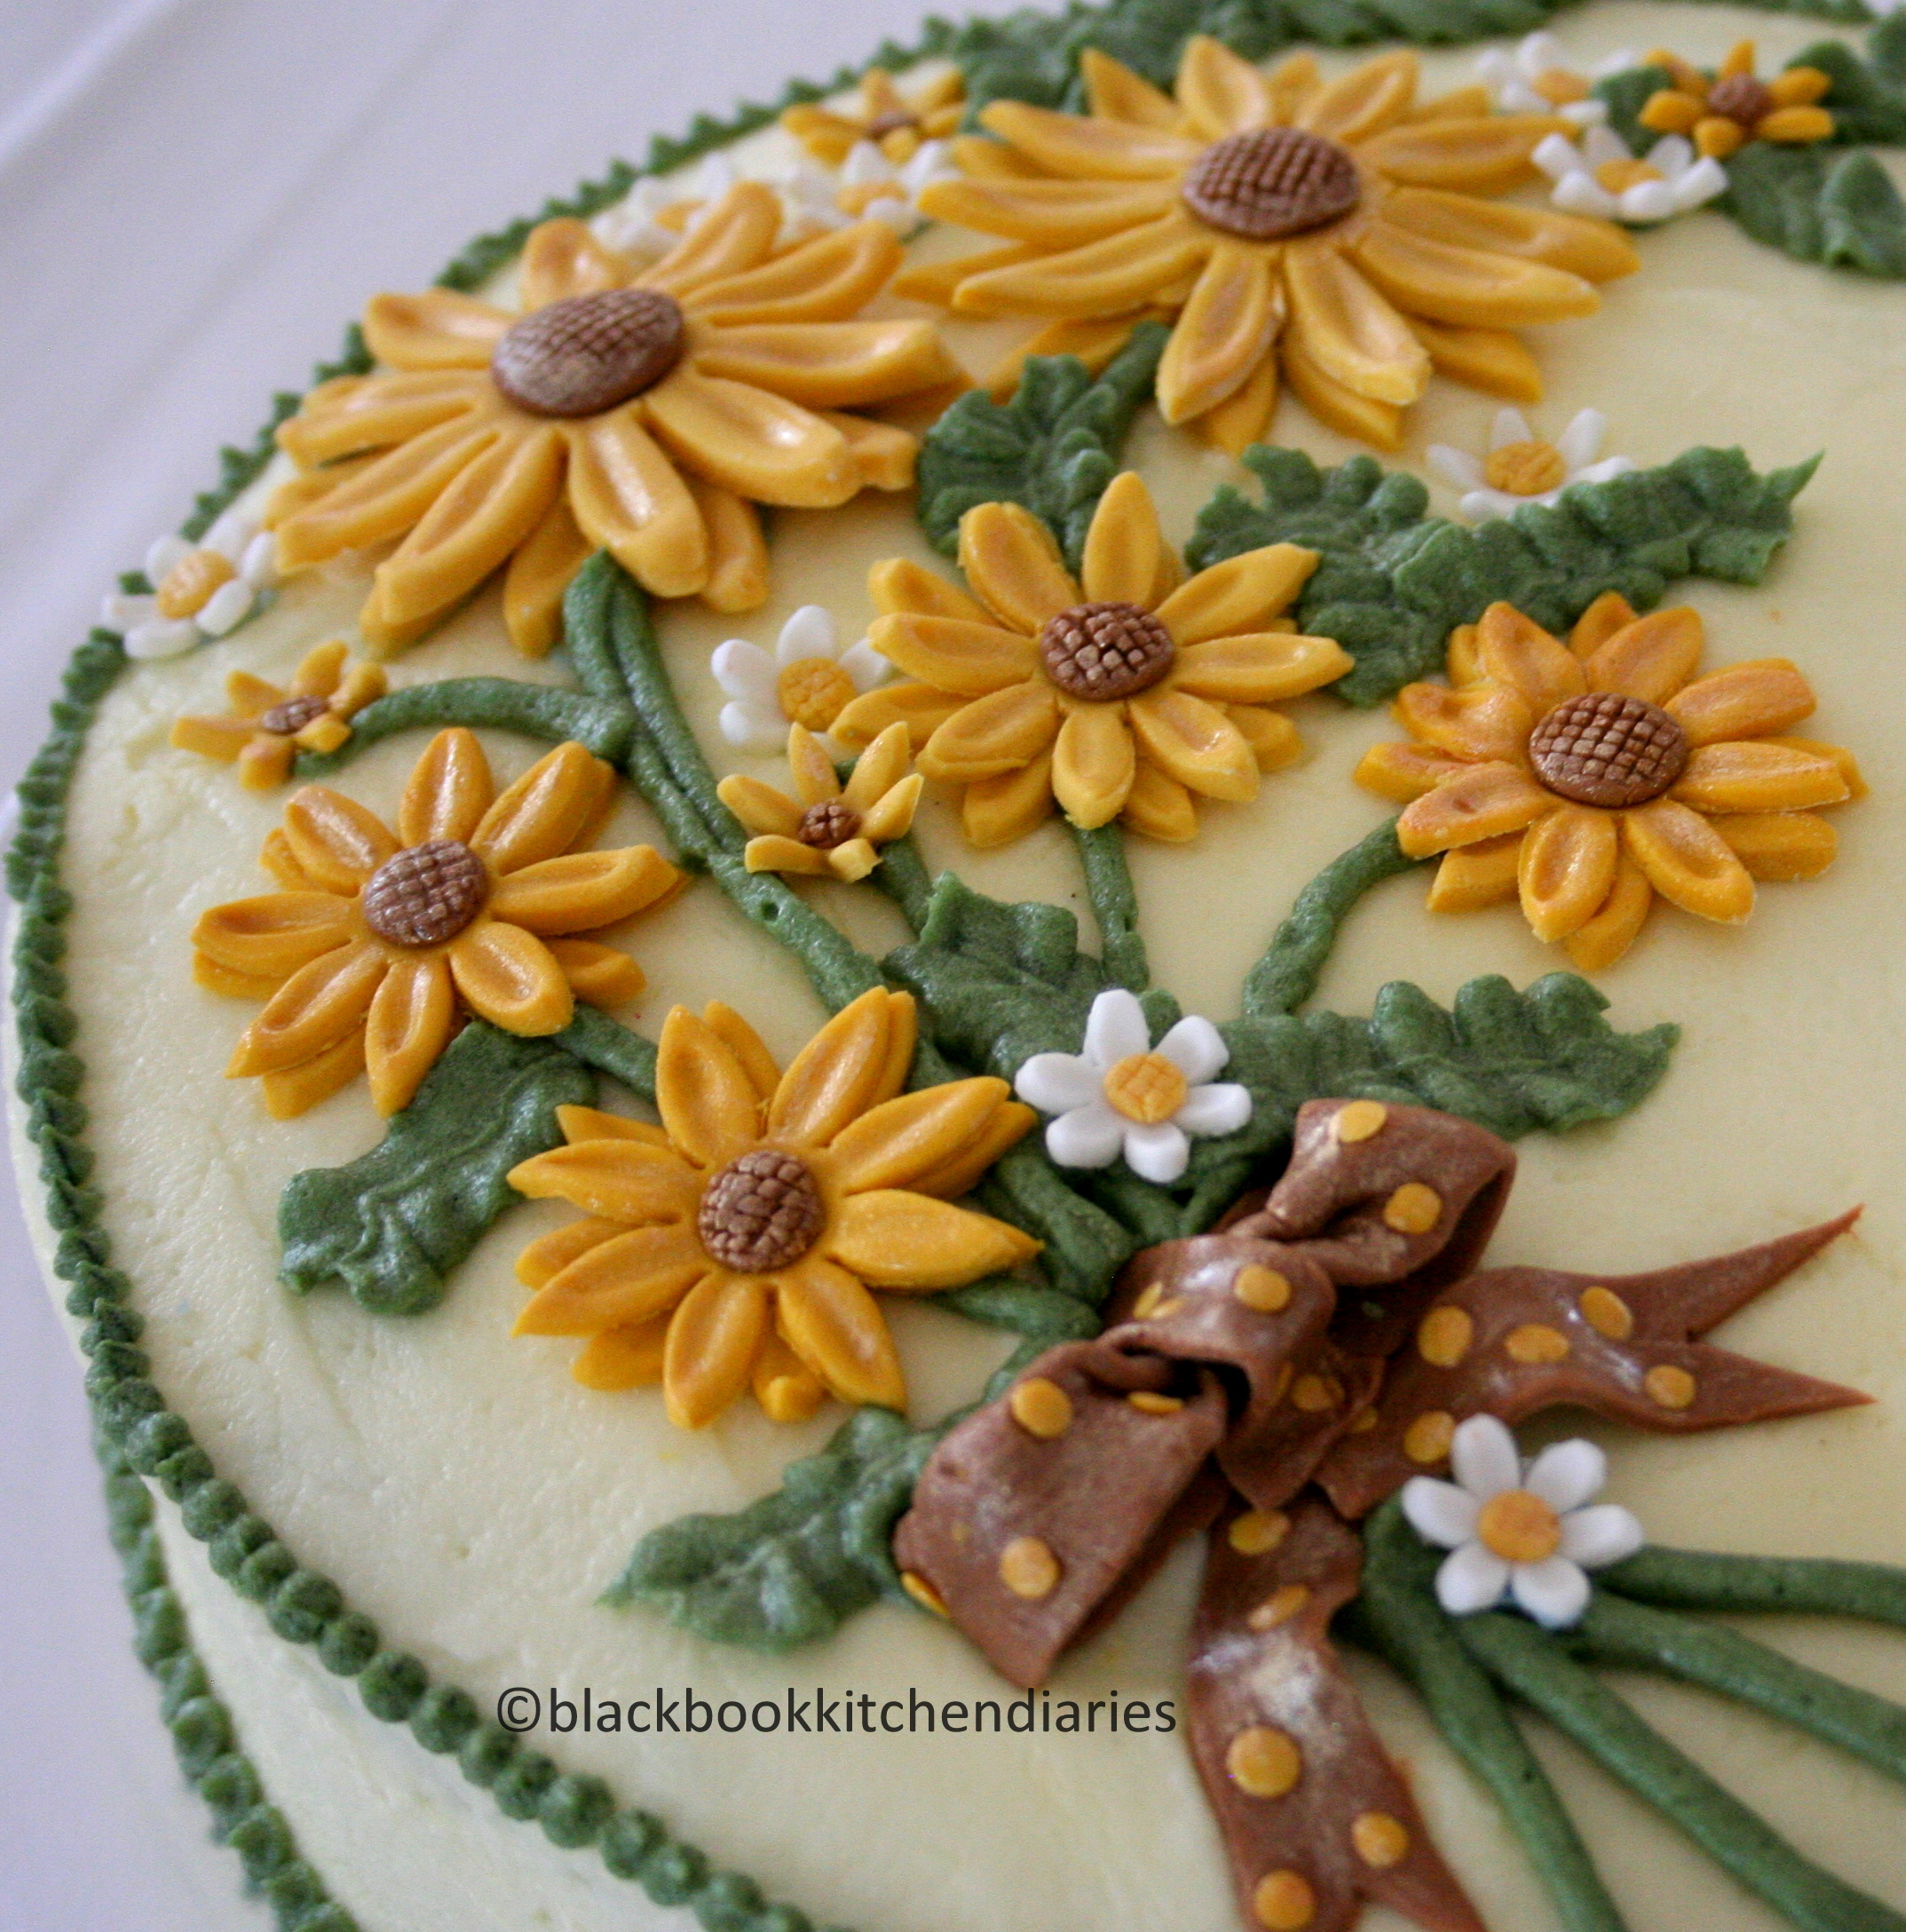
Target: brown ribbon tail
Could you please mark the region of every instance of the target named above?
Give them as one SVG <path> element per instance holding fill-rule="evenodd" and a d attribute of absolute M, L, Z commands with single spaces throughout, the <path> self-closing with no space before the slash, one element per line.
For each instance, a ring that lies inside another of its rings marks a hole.
<path fill-rule="evenodd" d="M 1208 1801 L 1224 1837 L 1243 1917 L 1249 1925 L 1303 1927 L 1306 1932 L 1348 1932 L 1367 1900 L 1385 1904 L 1432 1932 L 1485 1932 L 1481 1918 L 1435 1849 L 1406 1783 L 1385 1754 L 1327 1634 L 1332 1615 L 1359 1589 L 1362 1541 L 1313 1494 L 1268 1523 L 1261 1512 L 1232 1513 L 1214 1533 L 1191 1639 L 1188 1672 L 1189 1740 Z"/>
<path fill-rule="evenodd" d="M 1657 1433 L 1692 1433 L 1863 1405 L 1871 1398 L 1859 1391 L 1765 1364 L 1694 1339 L 1780 1280 L 1852 1223 L 1847 1216 L 1776 1242 L 1651 1274 L 1620 1278 L 1531 1269 L 1486 1270 L 1444 1291 L 1420 1319 L 1414 1339 L 1392 1363 L 1372 1428 L 1338 1441 L 1316 1478 L 1344 1516 L 1357 1518 L 1414 1476 L 1443 1470 L 1456 1423 L 1483 1412 L 1512 1425 L 1544 1409 L 1568 1404 Z"/>

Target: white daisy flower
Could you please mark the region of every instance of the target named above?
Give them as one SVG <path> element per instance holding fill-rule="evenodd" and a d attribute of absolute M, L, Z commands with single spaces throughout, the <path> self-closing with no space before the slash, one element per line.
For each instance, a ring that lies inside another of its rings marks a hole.
<path fill-rule="evenodd" d="M 152 593 L 111 593 L 102 601 L 101 616 L 105 627 L 121 634 L 128 655 L 137 659 L 160 659 L 179 654 L 207 639 L 224 637 L 255 611 L 261 595 L 275 582 L 275 538 L 253 520 L 228 509 L 196 543 L 177 534 L 161 537 L 150 547 L 145 560 L 145 576 L 155 588 Z"/>
<path fill-rule="evenodd" d="M 1521 412 L 1505 408 L 1493 419 L 1487 459 L 1445 444 L 1431 445 L 1426 454 L 1430 463 L 1462 494 L 1459 512 L 1473 523 L 1507 516 L 1525 503 L 1553 504 L 1571 483 L 1601 481 L 1634 470 L 1633 459 L 1618 455 L 1595 460 L 1607 427 L 1605 416 L 1592 408 L 1579 411 L 1554 443 L 1537 438 Z"/>
<path fill-rule="evenodd" d="M 1193 1015 L 1177 1022 L 1154 1049 L 1139 998 L 1123 988 L 1102 992 L 1092 1003 L 1080 1054 L 1037 1054 L 1019 1068 L 1014 1085 L 1020 1097 L 1053 1118 L 1046 1129 L 1046 1148 L 1056 1164 L 1073 1168 L 1104 1168 L 1122 1155 L 1140 1177 L 1162 1184 L 1177 1181 L 1189 1161 L 1189 1137 L 1231 1134 L 1246 1125 L 1253 1112 L 1250 1092 L 1239 1083 L 1208 1083 L 1229 1059 L 1229 1049 L 1211 1021 Z"/>
<path fill-rule="evenodd" d="M 717 150 L 706 156 L 691 185 L 645 177 L 621 201 L 595 218 L 593 231 L 604 245 L 639 261 L 660 256 L 692 234 L 710 208 L 741 178 L 727 154 Z"/>
<path fill-rule="evenodd" d="M 1498 109 L 1507 113 L 1554 114 L 1584 127 L 1605 122 L 1607 106 L 1592 96 L 1593 81 L 1637 66 L 1636 56 L 1625 50 L 1606 58 L 1585 75 L 1570 67 L 1560 42 L 1552 34 L 1538 31 L 1525 37 L 1514 50 L 1491 49 L 1476 59 L 1477 75 L 1489 86 Z"/>
<path fill-rule="evenodd" d="M 797 609 L 782 626 L 773 653 L 747 640 L 733 637 L 717 645 L 711 657 L 712 674 L 729 700 L 719 713 L 719 727 L 727 742 L 746 748 L 779 751 L 787 746 L 791 724 L 798 723 L 817 734 L 826 732 L 849 701 L 882 683 L 893 667 L 864 638 L 843 651 L 838 647 L 834 622 L 826 608 L 810 605 Z"/>
<path fill-rule="evenodd" d="M 1451 1453 L 1452 1482 L 1413 1477 L 1400 1493 L 1404 1515 L 1426 1541 L 1452 1551 L 1437 1570 L 1436 1594 L 1444 1611 L 1457 1617 L 1492 1609 L 1507 1595 L 1538 1624 L 1562 1629 L 1578 1623 L 1588 1605 L 1591 1587 L 1585 1571 L 1611 1564 L 1636 1552 L 1645 1540 L 1641 1524 L 1626 1508 L 1607 1504 L 1589 1506 L 1607 1479 L 1606 1456 L 1585 1438 L 1553 1445 L 1524 1466 L 1510 1429 L 1491 1415 L 1467 1419 L 1455 1431 Z"/>
<path fill-rule="evenodd" d="M 1697 155 L 1693 145 L 1682 135 L 1670 134 L 1657 141 L 1643 158 L 1633 157 L 1619 137 L 1605 126 L 1590 128 L 1578 144 L 1562 133 L 1550 134 L 1534 150 L 1532 159 L 1552 181 L 1551 203 L 1566 212 L 1621 221 L 1631 226 L 1656 225 L 1701 207 L 1727 190 L 1729 179 L 1718 159 Z"/>
<path fill-rule="evenodd" d="M 842 164 L 836 202 L 850 218 L 878 218 L 891 226 L 905 239 L 924 220 L 918 209 L 919 197 L 931 183 L 960 175 L 948 142 L 939 139 L 924 140 L 910 159 L 898 167 L 873 140 L 861 140 L 850 151 Z"/>

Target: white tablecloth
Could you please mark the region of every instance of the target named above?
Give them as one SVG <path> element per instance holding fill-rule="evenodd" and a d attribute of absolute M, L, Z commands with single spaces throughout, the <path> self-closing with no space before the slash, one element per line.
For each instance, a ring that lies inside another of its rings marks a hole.
<path fill-rule="evenodd" d="M 789 75 L 823 75 L 919 28 L 923 0 L 12 0 L 0 12 L 0 781 L 11 785 L 39 742 L 62 663 L 93 620 L 100 595 L 216 477 L 218 445 L 250 439 L 274 390 L 299 386 L 370 291 L 423 286 L 462 242 L 685 124 L 692 113 L 775 96 Z M 0 1462 L 7 1473 L 0 1552 L 0 1927 L 5 1932 L 214 1932 L 268 1925 L 263 1908 L 239 1900 L 237 1861 L 207 1841 L 207 1813 L 182 1783 L 154 1714 L 155 1688 L 132 1660 L 86 1433 L 77 1366 L 48 1310 L 16 1210 L 0 1207 Z"/>

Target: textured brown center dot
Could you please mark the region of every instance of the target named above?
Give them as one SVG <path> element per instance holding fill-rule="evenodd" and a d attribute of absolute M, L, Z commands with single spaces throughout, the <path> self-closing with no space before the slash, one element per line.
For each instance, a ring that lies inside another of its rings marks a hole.
<path fill-rule="evenodd" d="M 1252 1726 L 1238 1733 L 1230 1743 L 1226 1756 L 1227 1770 L 1237 1786 L 1249 1796 L 1265 1799 L 1282 1797 L 1295 1787 L 1302 1773 L 1302 1760 L 1300 1747 L 1287 1734 L 1269 1727 Z"/>
<path fill-rule="evenodd" d="M 553 417 L 581 417 L 602 413 L 656 384 L 675 368 L 684 348 L 684 318 L 676 300 L 657 289 L 623 289 L 568 297 L 533 312 L 514 324 L 502 337 L 493 355 L 491 371 L 497 386 L 508 399 L 533 415 Z"/>
<path fill-rule="evenodd" d="M 1016 1422 L 1031 1435 L 1041 1440 L 1055 1439 L 1064 1433 L 1073 1420 L 1073 1405 L 1064 1389 L 1046 1377 L 1032 1377 L 1016 1384 L 1008 1399 L 1008 1408 Z"/>
<path fill-rule="evenodd" d="M 1566 463 L 1555 447 L 1541 440 L 1525 440 L 1507 445 L 1491 453 L 1484 464 L 1484 480 L 1490 487 L 1514 495 L 1530 496 L 1542 495 L 1561 486 L 1567 478 Z"/>
<path fill-rule="evenodd" d="M 819 1186 L 807 1165 L 793 1155 L 778 1150 L 757 1149 L 737 1158 L 716 1174 L 704 1192 L 697 1223 L 703 1247 L 714 1259 L 739 1273 L 767 1273 L 791 1264 L 807 1253 L 822 1230 L 826 1214 Z"/>
<path fill-rule="evenodd" d="M 1517 1326 L 1506 1339 L 1505 1349 L 1512 1359 L 1525 1366 L 1552 1365 L 1566 1359 L 1570 1352 L 1570 1342 L 1561 1331 L 1547 1324 L 1531 1323 Z"/>
<path fill-rule="evenodd" d="M 1301 1612 L 1309 1601 L 1310 1592 L 1306 1585 L 1292 1583 L 1281 1587 L 1269 1598 L 1252 1611 L 1246 1618 L 1247 1626 L 1255 1632 L 1266 1632 L 1279 1627 Z"/>
<path fill-rule="evenodd" d="M 1552 1506 L 1529 1491 L 1517 1489 L 1500 1493 L 1485 1503 L 1476 1517 L 1476 1537 L 1487 1550 L 1507 1562 L 1519 1564 L 1541 1563 L 1555 1553 L 1562 1542 L 1561 1523 Z"/>
<path fill-rule="evenodd" d="M 859 835 L 862 817 L 837 797 L 811 806 L 803 814 L 795 835 L 801 843 L 821 850 L 834 850 Z"/>
<path fill-rule="evenodd" d="M 1185 1104 L 1190 1089 L 1182 1071 L 1159 1053 L 1149 1052 L 1127 1057 L 1113 1065 L 1103 1077 L 1103 1090 L 1106 1101 L 1122 1117 L 1142 1125 L 1158 1125 L 1171 1119 Z"/>
<path fill-rule="evenodd" d="M 1266 1512 L 1247 1509 L 1232 1520 L 1227 1533 L 1230 1548 L 1240 1555 L 1253 1556 L 1269 1553 L 1278 1548 L 1290 1530 L 1289 1517 L 1278 1511 Z"/>
<path fill-rule="evenodd" d="M 1750 74 L 1736 74 L 1719 80 L 1709 91 L 1706 104 L 1709 113 L 1732 120 L 1751 132 L 1776 105 L 1769 88 Z"/>
<path fill-rule="evenodd" d="M 1111 701 L 1133 695 L 1157 683 L 1170 669 L 1176 653 L 1170 634 L 1157 617 L 1134 605 L 1119 602 L 1083 603 L 1061 611 L 1045 623 L 1039 640 L 1041 659 L 1049 681 L 1070 696 L 1094 701 Z"/>
<path fill-rule="evenodd" d="M 1643 804 L 1665 794 L 1681 776 L 1689 758 L 1689 743 L 1681 726 L 1660 707 L 1632 696 L 1598 692 L 1570 700 L 1546 714 L 1530 736 L 1528 750 L 1537 775 L 1550 790 L 1572 802 L 1607 808 L 1624 808 Z"/>
<path fill-rule="evenodd" d="M 1382 1129 L 1388 1120 L 1388 1109 L 1383 1103 L 1367 1100 L 1355 1100 L 1341 1107 L 1333 1118 L 1332 1131 L 1336 1142 L 1345 1144 L 1359 1143 L 1372 1137 Z"/>
<path fill-rule="evenodd" d="M 1372 1811 L 1360 1814 L 1352 1825 L 1352 1843 L 1361 1861 L 1374 1869 L 1387 1869 L 1401 1862 L 1408 1852 L 1410 1841 L 1409 1831 L 1400 1821 L 1388 1814 Z"/>
<path fill-rule="evenodd" d="M 1290 1302 L 1292 1291 L 1288 1279 L 1277 1271 L 1258 1264 L 1251 1264 L 1239 1271 L 1233 1282 L 1233 1294 L 1238 1300 L 1255 1310 L 1270 1314 L 1280 1312 Z"/>
<path fill-rule="evenodd" d="M 1619 1342 L 1627 1340 L 1633 1331 L 1633 1313 L 1621 1297 L 1605 1287 L 1594 1286 L 1584 1291 L 1578 1303 L 1583 1317 L 1596 1332 L 1609 1340 Z"/>
<path fill-rule="evenodd" d="M 1358 205 L 1362 189 L 1356 165 L 1348 151 L 1331 140 L 1289 128 L 1251 131 L 1229 137 L 1206 149 L 1187 175 L 1181 193 L 1188 208 L 1202 220 L 1224 233 L 1254 240 L 1274 239 L 1315 228 L 1349 213 Z"/>
<path fill-rule="evenodd" d="M 1031 1602 L 1047 1597 L 1058 1582 L 1061 1566 L 1048 1546 L 1036 1537 L 1021 1537 L 1008 1543 L 1001 1554 L 999 1568 L 1002 1582 L 1012 1594 Z"/>
<path fill-rule="evenodd" d="M 1253 1891 L 1253 1912 L 1257 1922 L 1267 1932 L 1301 1932 L 1314 1921 L 1317 1898 L 1312 1885 L 1300 1873 L 1285 1868 L 1266 1874 Z"/>
<path fill-rule="evenodd" d="M 1474 1319 L 1465 1310 L 1451 1305 L 1428 1310 L 1419 1326 L 1417 1345 L 1422 1358 L 1435 1367 L 1451 1368 L 1459 1365 L 1473 1345 L 1475 1328 Z"/>
<path fill-rule="evenodd" d="M 466 928 L 486 902 L 489 889 L 488 873 L 482 861 L 470 847 L 458 840 L 440 839 L 404 849 L 377 868 L 364 888 L 360 903 L 365 923 L 381 938 L 403 946 L 427 946 L 444 943 Z"/>
<path fill-rule="evenodd" d="M 290 737 L 326 713 L 328 708 L 328 700 L 314 696 L 302 696 L 289 699 L 270 708 L 257 720 L 260 730 L 274 735 Z"/>

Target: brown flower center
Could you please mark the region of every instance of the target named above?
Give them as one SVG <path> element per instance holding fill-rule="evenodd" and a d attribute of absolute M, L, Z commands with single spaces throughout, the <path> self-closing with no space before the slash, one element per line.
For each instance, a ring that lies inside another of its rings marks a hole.
<path fill-rule="evenodd" d="M 492 357 L 491 376 L 506 398 L 534 416 L 578 418 L 600 414 L 655 385 L 674 368 L 684 350 L 685 330 L 683 313 L 675 299 L 661 291 L 639 288 L 608 290 L 565 298 L 533 312 L 514 324 L 502 337 Z"/>
<path fill-rule="evenodd" d="M 1708 94 L 1706 103 L 1708 113 L 1732 120 L 1750 133 L 1775 106 L 1770 90 L 1752 75 L 1744 73 L 1727 75 L 1714 83 Z"/>
<path fill-rule="evenodd" d="M 292 736 L 328 710 L 328 701 L 320 697 L 307 695 L 289 699 L 272 707 L 257 719 L 258 728 L 265 732 L 281 736 Z"/>
<path fill-rule="evenodd" d="M 426 946 L 443 943 L 464 930 L 483 907 L 489 891 L 489 877 L 484 863 L 468 845 L 455 839 L 436 839 L 403 850 L 378 867 L 364 888 L 360 903 L 366 924 L 378 937 L 400 946 Z"/>
<path fill-rule="evenodd" d="M 761 1148 L 738 1157 L 716 1174 L 703 1194 L 697 1226 L 703 1247 L 712 1258 L 738 1273 L 768 1273 L 792 1264 L 810 1251 L 824 1225 L 826 1214 L 819 1186 L 809 1167 L 791 1153 Z"/>
<path fill-rule="evenodd" d="M 1169 633 L 1157 617 L 1132 604 L 1119 602 L 1093 602 L 1071 606 L 1048 620 L 1040 636 L 1040 651 L 1047 676 L 1058 689 L 1076 698 L 1110 701 L 1132 695 L 1154 685 L 1170 670 L 1176 651 Z"/>
<path fill-rule="evenodd" d="M 1491 1553 L 1507 1562 L 1520 1564 L 1541 1563 L 1555 1553 L 1562 1542 L 1562 1527 L 1555 1511 L 1541 1498 L 1526 1490 L 1512 1490 L 1499 1493 L 1484 1505 L 1477 1516 L 1477 1540 Z"/>
<path fill-rule="evenodd" d="M 904 109 L 893 109 L 880 115 L 866 125 L 865 138 L 878 144 L 888 134 L 914 128 L 918 125 L 917 117 L 910 111 Z"/>
<path fill-rule="evenodd" d="M 1546 714 L 1530 736 L 1528 751 L 1536 773 L 1549 789 L 1573 802 L 1608 808 L 1637 806 L 1662 796 L 1676 782 L 1688 761 L 1689 747 L 1682 727 L 1662 709 L 1640 698 L 1597 692 L 1570 700 Z"/>
<path fill-rule="evenodd" d="M 1349 152 L 1334 142 L 1290 127 L 1246 131 L 1224 139 L 1206 149 L 1189 171 L 1182 189 L 1182 199 L 1194 215 L 1223 233 L 1254 240 L 1271 240 L 1317 227 L 1350 213 L 1358 204 L 1362 190 L 1357 168 Z"/>
<path fill-rule="evenodd" d="M 861 816 L 838 797 L 811 806 L 804 813 L 795 834 L 800 843 L 821 850 L 833 850 L 858 835 L 861 826 Z"/>

